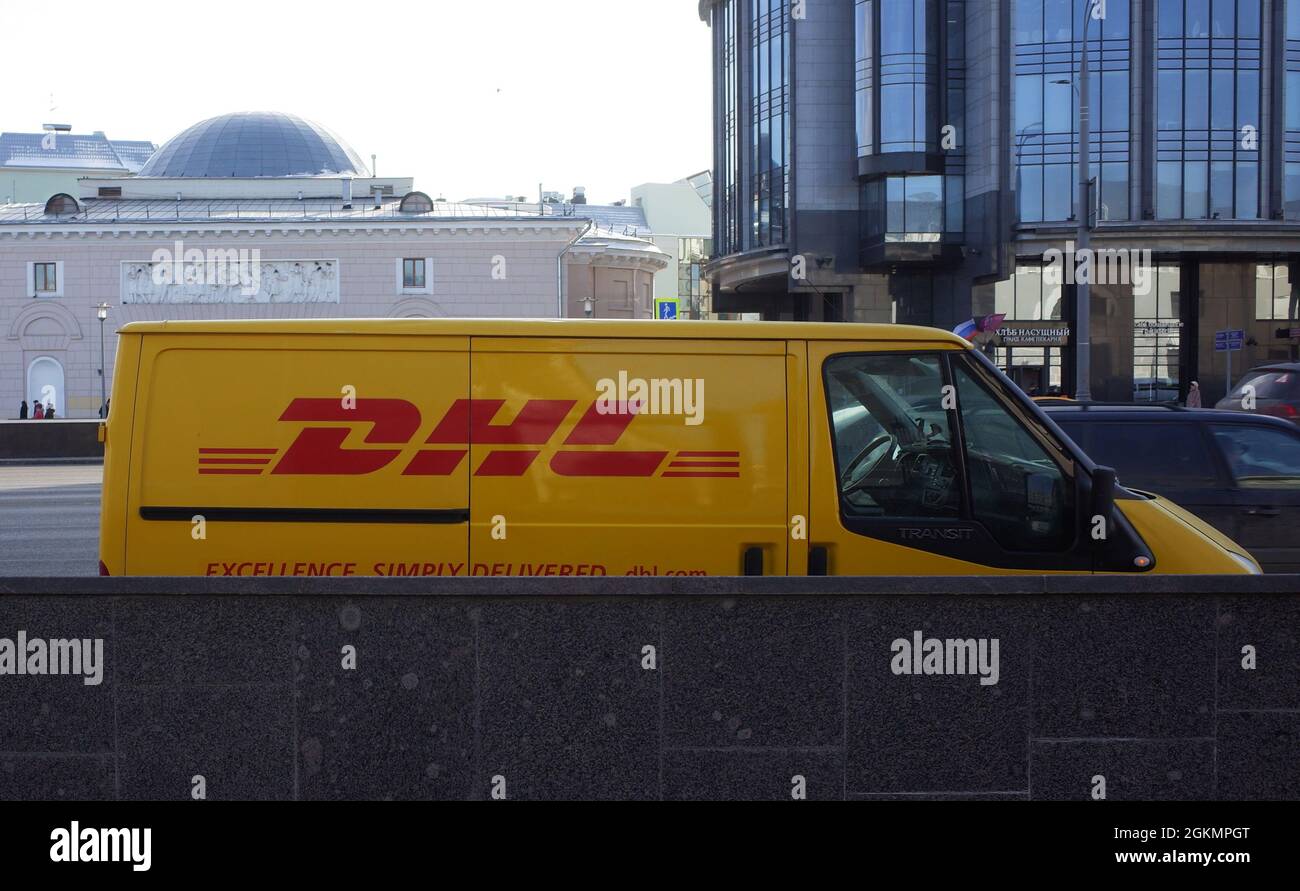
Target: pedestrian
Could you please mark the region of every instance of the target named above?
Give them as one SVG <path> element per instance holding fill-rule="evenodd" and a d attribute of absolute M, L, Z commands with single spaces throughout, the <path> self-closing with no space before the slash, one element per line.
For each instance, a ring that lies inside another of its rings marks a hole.
<path fill-rule="evenodd" d="M 106 399 L 102 405 L 99 411 L 99 415 L 101 419 L 106 419 L 108 415 L 109 409 L 109 404 L 111 401 L 111 399 Z"/>
<path fill-rule="evenodd" d="M 32 419 L 42 419 L 44 416 L 44 409 L 42 403 L 38 400 L 34 400 L 34 409 L 32 415 Z"/>
<path fill-rule="evenodd" d="M 1191 381 L 1190 388 L 1185 403 L 1185 407 L 1198 409 L 1202 407 L 1202 399 L 1198 381 Z"/>
<path fill-rule="evenodd" d="M 52 402 L 47 402 L 46 406 L 45 415 L 45 419 L 55 419 L 55 408 Z"/>
<path fill-rule="evenodd" d="M 20 409 L 19 419 L 27 419 L 29 410 L 28 404 L 25 399 L 21 402 Z"/>

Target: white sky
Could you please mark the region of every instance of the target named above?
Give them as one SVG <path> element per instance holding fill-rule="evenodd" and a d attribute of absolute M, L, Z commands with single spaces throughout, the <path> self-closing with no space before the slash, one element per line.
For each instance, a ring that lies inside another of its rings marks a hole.
<path fill-rule="evenodd" d="M 45 122 L 70 123 L 77 134 L 103 130 L 110 138 L 151 140 L 159 145 L 189 125 L 222 113 L 250 110 L 285 111 L 322 123 L 350 143 L 367 162 L 375 152 L 379 175 L 414 176 L 417 189 L 450 199 L 522 193 L 535 201 L 538 184 L 566 194 L 583 184 L 592 203 L 610 203 L 641 182 L 672 181 L 711 166 L 711 30 L 697 17 L 698 0 L 388 0 L 293 2 L 277 0 L 0 1 L 5 81 L 0 90 L 0 130 L 37 133 Z"/>

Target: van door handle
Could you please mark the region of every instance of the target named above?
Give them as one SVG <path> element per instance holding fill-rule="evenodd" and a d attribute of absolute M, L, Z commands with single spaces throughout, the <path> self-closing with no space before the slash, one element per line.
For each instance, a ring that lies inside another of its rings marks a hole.
<path fill-rule="evenodd" d="M 743 552 L 742 565 L 742 574 L 746 576 L 759 576 L 763 575 L 763 549 L 760 547 L 749 547 Z"/>
<path fill-rule="evenodd" d="M 828 548 L 825 546 L 811 546 L 809 550 L 808 563 L 808 575 L 813 576 L 824 576 L 828 574 Z"/>

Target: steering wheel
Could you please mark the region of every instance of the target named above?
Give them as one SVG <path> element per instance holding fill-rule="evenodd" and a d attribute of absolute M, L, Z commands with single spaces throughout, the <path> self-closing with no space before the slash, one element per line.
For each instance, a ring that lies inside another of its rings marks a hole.
<path fill-rule="evenodd" d="M 897 438 L 888 433 L 882 433 L 870 441 L 849 463 L 840 479 L 841 494 L 848 494 L 861 488 L 887 456 L 893 452 L 897 445 Z"/>
<path fill-rule="evenodd" d="M 920 452 L 913 463 L 913 472 L 920 482 L 923 507 L 931 509 L 941 507 L 947 502 L 952 488 L 956 481 L 956 468 L 952 463 L 939 460 L 927 452 Z"/>

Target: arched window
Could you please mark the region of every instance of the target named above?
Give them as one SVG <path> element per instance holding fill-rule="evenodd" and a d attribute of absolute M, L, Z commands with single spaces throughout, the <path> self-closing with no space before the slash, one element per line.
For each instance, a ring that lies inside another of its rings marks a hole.
<path fill-rule="evenodd" d="M 27 374 L 27 398 L 32 401 L 38 400 L 43 404 L 52 403 L 56 410 L 56 417 L 63 415 L 65 403 L 64 394 L 65 381 L 63 365 L 56 359 L 49 356 L 42 356 L 35 359 L 29 364 Z"/>
<path fill-rule="evenodd" d="M 413 191 L 406 194 L 401 200 L 399 207 L 399 212 L 403 213 L 418 214 L 431 212 L 433 208 L 433 202 L 427 194 L 417 191 Z"/>
<path fill-rule="evenodd" d="M 58 193 L 49 198 L 45 206 L 45 214 L 57 216 L 73 215 L 79 212 L 80 206 L 75 198 L 65 193 Z"/>

